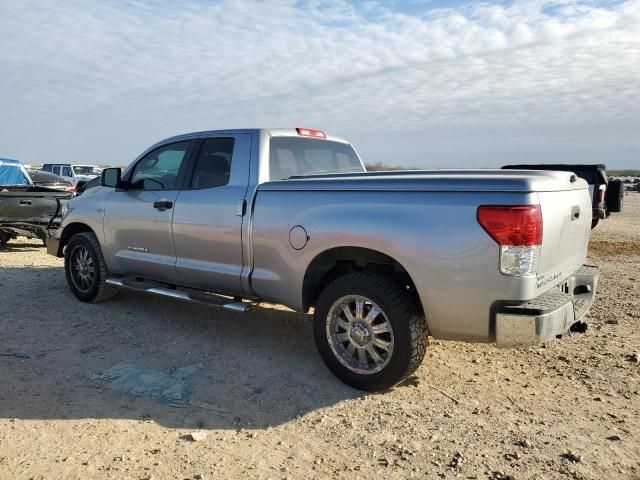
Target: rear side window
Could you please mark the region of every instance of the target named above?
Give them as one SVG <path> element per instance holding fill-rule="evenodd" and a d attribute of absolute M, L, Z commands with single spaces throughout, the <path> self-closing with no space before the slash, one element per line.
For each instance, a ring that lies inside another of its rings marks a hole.
<path fill-rule="evenodd" d="M 219 137 L 221 138 L 209 138 L 203 141 L 195 166 L 191 186 L 192 189 L 202 189 L 223 186 L 228 184 L 230 176 L 231 162 L 233 154 L 234 144 L 234 138 Z"/>
<path fill-rule="evenodd" d="M 52 167 L 53 169 L 52 165 L 44 165 L 42 169 L 43 171 L 52 172 Z"/>
<path fill-rule="evenodd" d="M 300 176 L 318 174 L 363 172 L 364 170 L 354 150 L 350 145 L 326 140 L 292 137 L 273 137 L 270 141 L 270 180 L 277 180 L 287 179 L 292 176 Z"/>
<path fill-rule="evenodd" d="M 62 176 L 71 177 L 72 175 L 71 167 L 66 166 L 62 168 Z"/>

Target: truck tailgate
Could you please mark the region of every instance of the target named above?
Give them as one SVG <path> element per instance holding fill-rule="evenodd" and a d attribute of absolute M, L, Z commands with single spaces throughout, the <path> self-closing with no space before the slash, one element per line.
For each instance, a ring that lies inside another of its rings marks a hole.
<path fill-rule="evenodd" d="M 538 193 L 543 217 L 543 235 L 542 248 L 536 284 L 537 294 L 541 294 L 564 280 L 576 270 L 585 263 L 591 228 L 592 210 L 591 199 L 586 182 L 580 181 L 575 189 L 555 191 L 544 191 Z"/>

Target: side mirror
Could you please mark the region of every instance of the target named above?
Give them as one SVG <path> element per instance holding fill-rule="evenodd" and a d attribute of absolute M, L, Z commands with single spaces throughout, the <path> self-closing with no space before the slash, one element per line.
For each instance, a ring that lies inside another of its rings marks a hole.
<path fill-rule="evenodd" d="M 120 168 L 105 168 L 101 173 L 101 180 L 100 182 L 101 186 L 105 186 L 113 188 L 122 188 L 122 181 L 121 177 L 122 169 Z"/>

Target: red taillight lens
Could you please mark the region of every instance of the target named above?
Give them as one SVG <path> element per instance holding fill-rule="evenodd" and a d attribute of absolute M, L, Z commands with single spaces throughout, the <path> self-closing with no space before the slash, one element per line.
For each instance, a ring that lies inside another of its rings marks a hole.
<path fill-rule="evenodd" d="M 605 185 L 601 185 L 599 188 L 599 198 L 598 202 L 601 203 L 605 202 L 606 188 L 606 186 Z"/>
<path fill-rule="evenodd" d="M 76 190 L 76 186 L 74 185 L 70 185 L 65 187 L 65 191 L 72 192 L 74 192 Z"/>
<path fill-rule="evenodd" d="M 485 230 L 499 245 L 516 246 L 538 246 L 542 244 L 543 224 L 542 219 L 541 210 L 539 205 L 529 205 L 525 206 L 479 206 L 477 213 L 477 218 L 479 223 Z"/>
<path fill-rule="evenodd" d="M 305 136 L 317 138 L 326 138 L 326 134 L 322 131 L 314 129 L 302 128 L 296 128 L 297 133 L 301 136 Z"/>

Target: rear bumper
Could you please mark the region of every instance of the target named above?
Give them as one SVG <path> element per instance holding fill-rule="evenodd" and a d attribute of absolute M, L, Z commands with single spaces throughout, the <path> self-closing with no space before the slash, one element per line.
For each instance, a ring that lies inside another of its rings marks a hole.
<path fill-rule="evenodd" d="M 555 289 L 522 304 L 503 306 L 498 309 L 496 315 L 496 342 L 498 346 L 534 345 L 546 342 L 568 331 L 570 327 L 584 316 L 592 304 L 595 296 L 599 274 L 599 270 L 596 266 L 583 265 Z"/>

